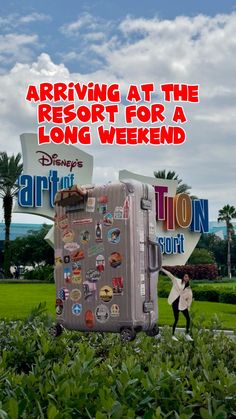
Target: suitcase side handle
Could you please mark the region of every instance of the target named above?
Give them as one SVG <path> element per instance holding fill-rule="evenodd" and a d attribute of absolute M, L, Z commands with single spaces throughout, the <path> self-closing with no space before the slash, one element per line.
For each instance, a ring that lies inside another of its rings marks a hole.
<path fill-rule="evenodd" d="M 148 243 L 149 251 L 149 265 L 148 267 L 150 272 L 153 272 L 159 271 L 162 265 L 162 257 L 159 244 L 156 242 L 151 240 L 150 239 Z"/>

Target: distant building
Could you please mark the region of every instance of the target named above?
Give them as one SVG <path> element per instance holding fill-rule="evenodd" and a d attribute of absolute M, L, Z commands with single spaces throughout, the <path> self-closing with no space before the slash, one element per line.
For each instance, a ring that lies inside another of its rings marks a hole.
<path fill-rule="evenodd" d="M 226 224 L 223 222 L 218 223 L 217 221 L 210 221 L 209 224 L 209 233 L 213 233 L 215 234 L 222 239 L 225 239 L 227 234 L 226 229 Z M 236 233 L 236 222 L 232 222 L 232 224 L 234 229 L 235 235 Z"/>

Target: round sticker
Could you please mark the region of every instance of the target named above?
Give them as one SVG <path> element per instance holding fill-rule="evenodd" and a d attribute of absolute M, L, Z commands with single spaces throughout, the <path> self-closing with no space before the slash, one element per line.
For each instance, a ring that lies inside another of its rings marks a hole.
<path fill-rule="evenodd" d="M 117 252 L 113 252 L 113 254 L 112 252 L 109 258 L 109 262 L 111 267 L 116 268 L 120 266 L 122 262 L 122 258 L 121 254 Z"/>
<path fill-rule="evenodd" d="M 87 327 L 87 328 L 92 329 L 94 326 L 94 316 L 92 311 L 91 310 L 87 310 L 85 314 L 85 323 Z"/>
<path fill-rule="evenodd" d="M 73 242 L 74 238 L 74 232 L 72 230 L 68 230 L 64 232 L 63 237 L 62 239 L 64 243 L 68 243 Z"/>
<path fill-rule="evenodd" d="M 90 239 L 90 235 L 89 231 L 85 230 L 81 232 L 80 236 L 80 240 L 82 244 L 86 244 L 88 243 Z"/>
<path fill-rule="evenodd" d="M 81 296 L 81 291 L 78 289 L 73 289 L 70 293 L 70 297 L 72 301 L 76 301 L 80 300 Z"/>
<path fill-rule="evenodd" d="M 113 217 L 112 213 L 106 213 L 103 218 L 104 225 L 109 226 L 113 225 Z"/>
<path fill-rule="evenodd" d="M 100 280 L 101 278 L 101 273 L 94 269 L 89 269 L 86 273 L 86 280 L 90 281 L 91 282 L 96 282 Z"/>
<path fill-rule="evenodd" d="M 99 272 L 103 272 L 105 267 L 105 259 L 103 255 L 98 255 L 96 258 L 96 268 Z"/>
<path fill-rule="evenodd" d="M 113 304 L 111 307 L 111 316 L 114 317 L 118 317 L 120 314 L 120 309 L 118 305 L 117 304 Z"/>
<path fill-rule="evenodd" d="M 114 229 L 109 230 L 107 234 L 108 242 L 112 244 L 118 244 L 120 241 L 120 230 L 118 228 L 114 228 Z"/>
<path fill-rule="evenodd" d="M 102 301 L 106 303 L 110 302 L 113 296 L 113 292 L 111 287 L 107 285 L 104 286 L 100 289 L 99 296 Z"/>
<path fill-rule="evenodd" d="M 75 316 L 79 316 L 81 313 L 82 309 L 82 305 L 77 303 L 75 304 L 73 304 L 72 307 L 72 314 L 77 315 Z"/>
<path fill-rule="evenodd" d="M 96 319 L 99 323 L 105 323 L 109 318 L 109 308 L 102 304 L 98 306 L 97 307 L 95 311 L 95 315 Z"/>
<path fill-rule="evenodd" d="M 63 301 L 67 300 L 69 296 L 69 292 L 67 288 L 60 288 L 57 292 L 57 298 L 63 300 Z"/>

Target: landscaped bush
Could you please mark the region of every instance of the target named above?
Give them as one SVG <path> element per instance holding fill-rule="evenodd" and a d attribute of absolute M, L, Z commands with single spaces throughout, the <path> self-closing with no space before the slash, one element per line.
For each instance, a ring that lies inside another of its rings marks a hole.
<path fill-rule="evenodd" d="M 165 268 L 176 276 L 180 278 L 182 278 L 186 272 L 190 277 L 192 279 L 200 279 L 198 280 L 206 279 L 213 280 L 217 278 L 218 277 L 218 273 L 217 266 L 214 264 L 200 264 L 198 265 L 183 265 L 169 266 L 165 266 Z"/>
<path fill-rule="evenodd" d="M 219 302 L 231 304 L 236 304 L 236 293 L 235 291 L 227 290 L 222 291 L 224 292 L 220 292 L 219 298 Z"/>
<path fill-rule="evenodd" d="M 200 301 L 219 302 L 220 294 L 220 290 L 216 289 L 210 289 L 207 287 L 202 286 L 200 287 L 192 287 L 193 291 L 194 299 Z"/>
<path fill-rule="evenodd" d="M 194 343 L 187 342 L 183 336 L 173 344 L 170 328 L 163 329 L 161 339 L 150 338 L 141 332 L 134 342 L 122 346 L 118 335 L 111 334 L 64 332 L 60 338 L 54 339 L 48 335 L 47 328 L 50 322 L 46 316 L 43 320 L 31 317 L 27 321 L 7 322 L 0 322 L 0 418 L 12 419 L 27 418 L 63 419 L 92 418 L 101 419 L 142 418 L 146 419 L 171 418 L 213 418 L 224 419 L 236 417 L 236 342 L 231 340 L 222 333 L 218 336 L 214 336 L 212 331 L 201 330 L 201 322 L 196 319 L 192 331 Z"/>
<path fill-rule="evenodd" d="M 47 265 L 43 266 L 39 266 L 32 270 L 24 272 L 24 279 L 35 280 L 43 281 L 48 282 L 54 282 L 54 267 L 51 265 Z"/>
<path fill-rule="evenodd" d="M 236 304 L 236 290 L 232 289 L 222 288 L 222 286 L 217 288 L 214 284 L 209 283 L 205 285 L 199 285 L 195 283 L 190 284 L 193 291 L 193 296 L 196 301 L 200 301 L 219 302 L 231 304 Z M 170 278 L 167 282 L 163 276 L 160 276 L 158 284 L 158 297 L 163 298 L 168 298 L 172 285 Z"/>

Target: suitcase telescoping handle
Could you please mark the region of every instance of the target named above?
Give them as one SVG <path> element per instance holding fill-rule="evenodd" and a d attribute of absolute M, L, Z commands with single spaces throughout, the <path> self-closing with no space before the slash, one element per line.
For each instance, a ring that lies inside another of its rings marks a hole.
<path fill-rule="evenodd" d="M 149 249 L 149 265 L 148 267 L 150 272 L 153 272 L 159 271 L 162 265 L 162 257 L 159 244 L 156 242 L 151 240 L 150 239 L 148 243 Z"/>

